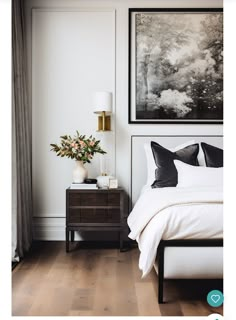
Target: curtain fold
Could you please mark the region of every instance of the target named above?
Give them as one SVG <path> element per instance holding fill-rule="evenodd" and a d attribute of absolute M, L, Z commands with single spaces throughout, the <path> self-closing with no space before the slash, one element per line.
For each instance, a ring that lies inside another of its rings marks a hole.
<path fill-rule="evenodd" d="M 31 134 L 31 109 L 28 96 L 27 69 L 26 35 L 24 21 L 24 5 L 23 0 L 12 0 L 12 82 L 12 135 L 12 260 L 17 261 L 29 250 L 32 240 L 32 164 L 31 155 L 32 151 Z"/>

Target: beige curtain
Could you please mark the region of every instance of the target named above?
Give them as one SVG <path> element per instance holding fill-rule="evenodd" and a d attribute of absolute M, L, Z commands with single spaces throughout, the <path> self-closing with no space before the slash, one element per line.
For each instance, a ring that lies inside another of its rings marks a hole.
<path fill-rule="evenodd" d="M 24 22 L 24 7 L 23 0 L 13 0 L 12 4 L 12 86 L 13 90 L 12 95 L 12 260 L 17 261 L 29 250 L 32 240 L 32 199 L 31 166 L 31 110 L 28 97 L 27 78 L 27 65 L 26 42 L 26 36 Z"/>

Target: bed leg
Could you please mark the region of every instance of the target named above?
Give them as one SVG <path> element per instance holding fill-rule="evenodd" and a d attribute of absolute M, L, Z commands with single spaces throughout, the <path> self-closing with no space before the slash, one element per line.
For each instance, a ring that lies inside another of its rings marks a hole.
<path fill-rule="evenodd" d="M 159 249 L 158 262 L 158 303 L 160 304 L 164 303 L 163 298 L 163 291 L 164 273 L 164 246 L 161 245 Z"/>
<path fill-rule="evenodd" d="M 158 293 L 158 302 L 159 304 L 163 304 L 164 303 L 163 298 L 163 278 L 162 280 L 160 276 L 159 278 Z"/>

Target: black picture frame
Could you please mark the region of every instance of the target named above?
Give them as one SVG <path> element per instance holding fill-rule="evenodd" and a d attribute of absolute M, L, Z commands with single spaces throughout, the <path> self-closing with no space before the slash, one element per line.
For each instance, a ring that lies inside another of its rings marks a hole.
<path fill-rule="evenodd" d="M 222 98 L 220 97 L 222 101 L 222 106 L 217 107 L 217 116 L 218 118 L 183 118 L 179 117 L 173 118 L 173 113 L 171 118 L 146 118 L 147 119 L 140 117 L 138 120 L 136 116 L 138 113 L 137 109 L 136 96 L 136 92 L 134 95 L 134 91 L 137 92 L 137 73 L 136 66 L 134 68 L 134 63 L 136 64 L 137 56 L 135 56 L 135 62 L 134 59 L 134 53 L 137 48 L 137 32 L 134 28 L 134 17 L 136 17 L 136 14 L 144 13 L 152 13 L 161 14 L 165 13 L 172 14 L 187 14 L 185 13 L 194 14 L 198 13 L 201 14 L 210 14 L 221 13 L 223 18 L 223 8 L 129 8 L 129 41 L 128 45 L 129 49 L 128 56 L 129 56 L 128 85 L 128 102 L 129 106 L 128 117 L 128 123 L 131 124 L 223 124 L 223 74 L 221 79 L 220 79 L 222 87 Z M 210 110 L 211 116 L 215 110 Z M 223 64 L 223 55 L 222 57 L 222 66 Z M 223 22 L 222 24 L 222 32 L 223 30 Z M 147 111 L 144 112 L 148 113 Z"/>

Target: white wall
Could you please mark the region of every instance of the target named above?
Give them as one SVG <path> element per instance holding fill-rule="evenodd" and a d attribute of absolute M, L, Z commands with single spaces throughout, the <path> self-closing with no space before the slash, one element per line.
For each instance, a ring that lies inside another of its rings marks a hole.
<path fill-rule="evenodd" d="M 219 0 L 190 0 L 135 1 L 119 0 L 114 1 L 26 0 L 26 12 L 28 39 L 29 69 L 30 86 L 32 88 L 33 134 L 33 181 L 35 237 L 39 239 L 64 239 L 65 209 L 65 188 L 71 183 L 72 160 L 58 158 L 53 154 L 49 152 L 49 143 L 57 141 L 60 135 L 66 133 L 72 133 L 77 129 L 86 134 L 95 134 L 96 128 L 96 117 L 92 114 L 91 97 L 93 91 L 102 90 L 112 91 L 114 95 L 114 102 L 115 122 L 113 126 L 115 133 L 115 151 L 114 170 L 121 186 L 130 192 L 130 143 L 131 135 L 137 134 L 154 135 L 221 135 L 223 131 L 222 125 L 176 125 L 159 124 L 153 125 L 128 125 L 128 7 L 181 7 L 185 8 L 196 7 L 222 7 L 223 3 Z M 96 176 L 99 172 L 99 164 L 97 158 L 89 168 L 90 176 Z"/>

